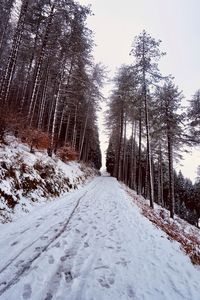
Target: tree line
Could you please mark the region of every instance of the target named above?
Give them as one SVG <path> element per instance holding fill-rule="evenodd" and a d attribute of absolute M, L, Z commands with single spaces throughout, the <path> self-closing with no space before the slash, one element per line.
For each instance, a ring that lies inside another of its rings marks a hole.
<path fill-rule="evenodd" d="M 91 12 L 89 7 L 83 6 L 72 0 L 45 0 L 41 1 L 25 0 L 20 1 L 6 0 L 0 3 L 0 84 L 0 135 L 2 140 L 5 132 L 11 130 L 18 136 L 22 135 L 26 139 L 33 135 L 33 140 L 39 136 L 44 140 L 46 135 L 47 146 L 49 155 L 61 148 L 65 151 L 70 148 L 76 151 L 79 160 L 90 161 L 99 169 L 101 165 L 101 156 L 97 124 L 97 113 L 99 106 L 99 101 L 102 97 L 100 90 L 102 84 L 103 70 L 100 64 L 95 64 L 92 54 L 94 44 L 91 31 L 86 27 L 86 21 Z"/>
<path fill-rule="evenodd" d="M 133 63 L 129 65 L 122 65 L 119 69 L 114 79 L 114 87 L 111 95 L 109 99 L 106 121 L 110 135 L 106 161 L 107 170 L 111 175 L 124 182 L 131 188 L 150 200 L 150 205 L 153 209 L 155 201 L 170 210 L 170 217 L 174 218 L 174 212 L 197 226 L 200 216 L 200 179 L 193 185 L 189 179 L 184 178 L 181 173 L 177 174 L 174 169 L 174 161 L 181 159 L 181 154 L 187 146 L 191 147 L 200 143 L 200 90 L 196 92 L 190 101 L 187 109 L 181 106 L 181 102 L 183 98 L 183 94 L 176 85 L 172 76 L 163 76 L 159 69 L 159 60 L 166 54 L 160 50 L 160 45 L 161 41 L 153 38 L 145 31 L 135 38 L 130 54 L 133 58 Z"/>

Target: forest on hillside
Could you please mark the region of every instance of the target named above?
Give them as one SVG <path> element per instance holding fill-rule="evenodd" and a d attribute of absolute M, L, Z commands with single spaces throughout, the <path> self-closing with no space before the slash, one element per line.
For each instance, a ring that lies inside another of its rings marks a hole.
<path fill-rule="evenodd" d="M 190 100 L 187 108 L 182 107 L 182 103 L 183 95 L 181 91 L 176 85 L 172 76 L 163 76 L 159 69 L 158 63 L 164 54 L 160 49 L 160 45 L 161 41 L 153 38 L 145 31 L 135 38 L 130 54 L 133 59 L 133 63 L 129 65 L 122 65 L 119 69 L 114 79 L 114 87 L 108 105 L 106 120 L 110 134 L 106 165 L 109 173 L 125 183 L 139 194 L 150 200 L 150 206 L 154 208 L 154 201 L 166 208 L 170 210 L 170 215 L 173 219 L 175 213 L 193 224 L 197 226 L 200 216 L 200 167 L 198 167 L 198 177 L 194 185 L 190 179 L 184 177 L 181 172 L 177 173 L 174 169 L 174 162 L 181 159 L 181 155 L 187 149 L 200 144 L 200 90 L 196 91 Z"/>
<path fill-rule="evenodd" d="M 0 139 L 2 143 L 6 133 L 11 132 L 30 145 L 31 151 L 35 148 L 47 149 L 50 156 L 54 153 L 58 153 L 63 159 L 76 159 L 90 162 L 99 169 L 101 165 L 101 156 L 97 124 L 97 112 L 99 108 L 98 102 L 102 97 L 100 90 L 102 83 L 102 67 L 94 62 L 92 51 L 94 44 L 91 31 L 86 26 L 87 17 L 91 14 L 90 8 L 83 6 L 72 0 L 67 1 L 61 0 L 50 1 L 28 0 L 19 1 L 11 0 L 6 0 L 0 2 L 0 79 Z"/>

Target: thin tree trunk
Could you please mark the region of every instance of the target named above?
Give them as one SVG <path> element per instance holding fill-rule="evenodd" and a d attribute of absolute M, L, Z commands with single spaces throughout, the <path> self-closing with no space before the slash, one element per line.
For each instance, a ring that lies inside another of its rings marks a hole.
<path fill-rule="evenodd" d="M 63 107 L 61 117 L 60 119 L 60 123 L 58 133 L 58 142 L 60 138 L 63 125 L 64 118 L 66 110 L 66 107 Z"/>
<path fill-rule="evenodd" d="M 120 125 L 119 139 L 118 146 L 117 155 L 116 174 L 116 178 L 119 180 L 121 176 L 121 149 L 122 141 L 123 131 L 124 117 L 124 113 L 123 111 L 121 112 Z"/>
<path fill-rule="evenodd" d="M 68 136 L 69 125 L 70 123 L 71 113 L 69 113 L 67 121 L 67 124 L 65 133 L 65 137 L 64 144 L 68 143 L 67 142 Z"/>
<path fill-rule="evenodd" d="M 10 18 L 11 11 L 11 7 L 10 6 L 10 10 L 7 16 L 5 24 L 2 35 L 1 34 L 0 47 L 0 58 L 1 60 L 1 56 L 3 51 L 3 42 L 6 35 L 6 33 L 8 26 Z M 12 0 L 11 2 L 13 2 Z"/>
<path fill-rule="evenodd" d="M 148 174 L 149 170 L 148 157 L 148 155 L 146 151 L 146 156 L 145 171 L 145 175 L 144 190 L 144 197 L 147 198 L 148 198 L 148 197 L 149 183 L 148 185 L 149 181 L 149 172 Z"/>
<path fill-rule="evenodd" d="M 122 179 L 126 184 L 126 127 L 127 125 L 126 116 L 125 114 L 124 123 L 124 140 L 123 151 L 122 166 Z"/>
<path fill-rule="evenodd" d="M 86 115 L 85 123 L 84 124 L 84 128 L 81 140 L 81 145 L 79 155 L 79 162 L 81 159 L 83 149 L 83 145 L 85 140 L 85 135 L 87 126 L 88 118 L 89 111 L 89 107 L 88 107 Z"/>
<path fill-rule="evenodd" d="M 161 146 L 161 142 L 159 142 L 159 146 L 158 161 L 158 203 L 163 206 L 163 178 L 162 161 L 162 157 Z"/>
<path fill-rule="evenodd" d="M 173 164 L 173 153 L 172 142 L 169 128 L 167 137 L 168 141 L 168 154 L 169 172 L 169 187 L 170 205 L 170 217 L 173 218 L 174 218 L 174 209 L 175 205 L 174 190 L 174 181 Z"/>
<path fill-rule="evenodd" d="M 39 111 L 38 125 L 38 129 L 41 129 L 42 127 L 43 120 L 45 109 L 46 98 L 47 90 L 48 82 L 49 68 L 47 67 L 45 79 L 43 91 L 42 96 L 41 103 Z"/>
<path fill-rule="evenodd" d="M 140 195 L 142 191 L 142 187 L 141 176 L 142 175 L 141 172 L 141 154 L 142 138 L 142 109 L 140 106 L 140 110 L 139 127 L 139 140 L 138 144 L 139 148 L 138 159 L 138 172 L 137 189 L 137 193 Z"/>
<path fill-rule="evenodd" d="M 10 91 L 11 84 L 15 69 L 20 46 L 23 32 L 24 28 L 25 20 L 27 12 L 29 0 L 25 0 L 22 4 L 21 10 L 16 30 L 13 41 L 11 52 L 4 75 L 2 79 L 2 81 L 0 93 L 0 102 L 2 106 L 6 105 L 7 103 L 8 96 Z"/>
<path fill-rule="evenodd" d="M 135 122 L 134 135 L 134 139 L 133 154 L 133 187 L 135 191 L 136 189 L 136 172 L 137 166 L 136 151 L 136 136 L 137 126 L 137 122 Z"/>
<path fill-rule="evenodd" d="M 145 72 L 143 72 L 143 92 L 145 108 L 145 120 L 146 130 L 147 148 L 147 152 L 148 170 L 149 185 L 150 197 L 150 205 L 153 209 L 154 195 L 153 178 L 152 169 L 151 152 L 150 140 L 149 127 L 149 116 L 148 109 L 147 98 L 146 83 Z"/>
<path fill-rule="evenodd" d="M 77 117 L 78 103 L 76 103 L 75 109 L 74 124 L 72 138 L 72 148 L 75 149 L 76 145 L 76 133 L 77 121 Z"/>
<path fill-rule="evenodd" d="M 55 5 L 53 5 L 50 12 L 49 19 L 47 25 L 46 30 L 42 44 L 40 54 L 36 68 L 35 74 L 35 78 L 32 92 L 30 102 L 28 113 L 28 119 L 29 119 L 32 113 L 33 106 L 35 106 L 36 99 L 38 87 L 41 75 L 41 73 L 43 62 L 45 56 L 45 52 L 47 44 L 51 26 L 53 17 L 54 15 L 54 11 Z"/>
<path fill-rule="evenodd" d="M 131 137 L 131 146 L 130 161 L 130 176 L 129 187 L 132 188 L 133 188 L 133 154 L 134 156 L 133 151 L 133 142 L 134 126 L 134 122 L 132 121 Z"/>
<path fill-rule="evenodd" d="M 59 85 L 56 97 L 55 104 L 55 108 L 53 118 L 52 129 L 51 138 L 50 149 L 50 153 L 51 155 L 53 150 L 55 139 L 56 131 L 56 127 L 58 112 L 59 103 L 61 90 L 62 85 L 63 81 L 64 73 L 64 68 L 63 66 L 63 70 L 60 78 Z"/>
<path fill-rule="evenodd" d="M 39 31 L 40 20 L 39 20 L 37 25 L 37 29 L 36 34 L 34 41 L 34 46 L 32 52 L 31 58 L 29 64 L 27 73 L 24 85 L 23 90 L 22 98 L 20 106 L 20 112 L 22 112 L 24 104 L 26 97 L 29 84 L 30 80 L 30 76 L 33 64 L 35 53 L 36 50 L 38 37 Z"/>

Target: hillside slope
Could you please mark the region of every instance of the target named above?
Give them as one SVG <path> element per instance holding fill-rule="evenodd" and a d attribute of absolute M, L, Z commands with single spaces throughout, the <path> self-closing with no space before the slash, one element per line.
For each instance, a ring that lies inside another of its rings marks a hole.
<path fill-rule="evenodd" d="M 7 300 L 23 299 L 42 300 L 58 299 L 63 300 L 126 300 L 130 299 L 143 300 L 167 300 L 199 300 L 200 290 L 200 269 L 192 264 L 189 258 L 181 251 L 179 243 L 169 240 L 168 236 L 162 230 L 155 227 L 148 219 L 141 215 L 140 210 L 121 186 L 114 178 L 101 176 L 94 179 L 84 187 L 42 207 L 36 209 L 31 213 L 10 224 L 0 225 L 0 299 Z"/>
<path fill-rule="evenodd" d="M 85 182 L 89 178 L 97 175 L 97 171 L 94 169 L 81 163 L 73 162 L 69 162 L 65 163 L 55 156 L 52 158 L 47 155 L 46 151 L 35 151 L 35 153 L 30 153 L 30 148 L 27 144 L 22 144 L 19 140 L 12 136 L 7 136 L 6 140 L 6 144 L 0 144 L 0 223 L 2 223 L 10 221 L 22 214 L 30 211 L 37 205 L 54 199 L 71 190 L 77 189 L 79 185 Z"/>

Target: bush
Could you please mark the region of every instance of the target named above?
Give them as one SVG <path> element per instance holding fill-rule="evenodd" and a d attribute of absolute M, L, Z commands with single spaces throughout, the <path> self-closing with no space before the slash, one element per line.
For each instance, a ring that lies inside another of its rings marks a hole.
<path fill-rule="evenodd" d="M 49 147 L 50 141 L 48 134 L 40 130 L 33 129 L 29 129 L 27 130 L 23 130 L 22 137 L 21 135 L 22 140 L 29 144 L 31 148 L 31 152 L 34 152 L 34 148 L 42 150 L 46 149 Z"/>
<path fill-rule="evenodd" d="M 76 151 L 69 146 L 64 146 L 60 148 L 59 149 L 57 153 L 60 159 L 64 162 L 70 161 L 74 161 L 77 160 L 78 154 Z"/>

